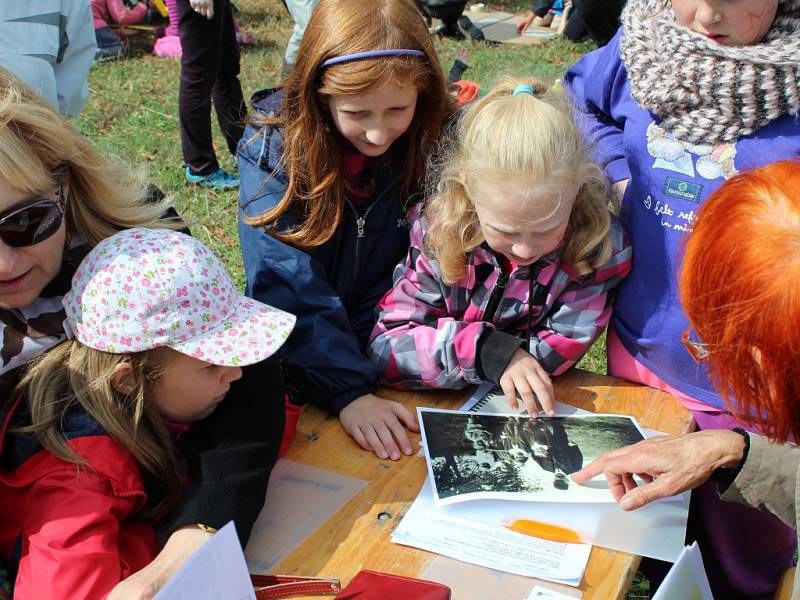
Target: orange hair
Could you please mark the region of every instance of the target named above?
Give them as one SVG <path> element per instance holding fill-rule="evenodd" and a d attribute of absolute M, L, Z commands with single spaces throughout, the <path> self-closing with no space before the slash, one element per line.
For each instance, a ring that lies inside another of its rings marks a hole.
<path fill-rule="evenodd" d="M 361 94 L 384 82 L 416 86 L 418 96 L 414 117 L 407 131 L 390 147 L 389 154 L 401 152 L 404 168 L 400 189 L 404 203 L 420 192 L 424 185 L 426 159 L 438 141 L 445 122 L 455 109 L 446 89 L 446 82 L 423 18 L 413 0 L 321 0 L 313 12 L 299 49 L 297 61 L 283 84 L 286 96 L 279 115 L 257 117 L 257 122 L 266 127 L 276 126 L 282 129 L 284 151 L 282 161 L 288 184 L 284 196 L 274 208 L 261 215 L 245 219 L 248 224 L 264 228 L 278 239 L 301 249 L 308 249 L 321 245 L 331 238 L 341 221 L 345 206 L 346 184 L 342 169 L 341 139 L 327 107 L 328 97 Z M 384 49 L 411 49 L 423 51 L 426 57 L 403 55 L 371 58 L 333 65 L 323 69 L 321 65 L 326 59 L 360 52 Z M 300 221 L 299 227 L 287 232 L 280 232 L 269 226 L 288 210 L 294 210 Z"/>
<path fill-rule="evenodd" d="M 687 240 L 681 274 L 681 301 L 691 324 L 708 349 L 709 371 L 723 398 L 732 411 L 745 420 L 759 425 L 770 438 L 783 442 L 791 435 L 800 440 L 800 163 L 786 161 L 737 175 L 714 192 L 700 210 L 692 233 Z"/>

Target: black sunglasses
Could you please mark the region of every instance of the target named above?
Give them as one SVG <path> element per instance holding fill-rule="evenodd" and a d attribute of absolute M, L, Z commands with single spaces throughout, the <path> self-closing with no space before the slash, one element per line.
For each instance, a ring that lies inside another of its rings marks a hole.
<path fill-rule="evenodd" d="M 65 202 L 62 183 L 58 180 L 55 200 L 44 198 L 35 199 L 23 206 L 14 208 L 5 214 L 0 214 L 0 239 L 6 246 L 17 248 L 31 246 L 45 241 L 58 231 L 63 220 Z"/>

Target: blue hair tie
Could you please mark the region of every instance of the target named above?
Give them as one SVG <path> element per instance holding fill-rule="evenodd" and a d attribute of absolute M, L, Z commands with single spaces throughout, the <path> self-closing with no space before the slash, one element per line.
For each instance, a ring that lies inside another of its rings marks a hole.
<path fill-rule="evenodd" d="M 518 84 L 515 88 L 511 96 L 516 96 L 520 94 L 524 94 L 535 95 L 535 92 L 532 86 L 527 84 Z"/>

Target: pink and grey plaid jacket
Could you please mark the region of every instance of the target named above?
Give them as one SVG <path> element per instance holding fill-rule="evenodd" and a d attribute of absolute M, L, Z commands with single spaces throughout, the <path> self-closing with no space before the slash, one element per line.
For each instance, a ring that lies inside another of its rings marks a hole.
<path fill-rule="evenodd" d="M 469 384 L 498 381 L 514 352 L 529 338 L 530 352 L 549 373 L 557 375 L 565 371 L 583 356 L 609 321 L 614 288 L 630 272 L 632 253 L 627 236 L 618 220 L 612 216 L 613 253 L 607 263 L 589 275 L 581 277 L 561 261 L 560 248 L 531 265 L 514 269 L 510 274 L 505 274 L 498 255 L 485 242 L 467 256 L 466 274 L 456 284 L 444 284 L 438 262 L 425 253 L 424 242 L 428 226 L 419 206 L 409 212 L 411 242 L 407 259 L 394 269 L 392 288 L 378 304 L 379 317 L 371 335 L 368 353 L 381 370 L 386 384 L 406 388 L 461 388 Z"/>

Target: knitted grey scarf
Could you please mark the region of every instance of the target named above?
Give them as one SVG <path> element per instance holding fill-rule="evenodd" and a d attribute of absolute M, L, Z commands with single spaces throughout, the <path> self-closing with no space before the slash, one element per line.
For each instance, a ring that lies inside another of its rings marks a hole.
<path fill-rule="evenodd" d="M 621 42 L 621 52 L 635 100 L 661 120 L 660 125 L 684 143 L 711 144 L 718 142 L 734 142 L 737 138 L 750 134 L 784 114 L 797 115 L 800 108 L 800 0 L 780 0 L 775 21 L 763 40 L 755 45 L 743 47 L 726 47 L 677 24 L 671 9 L 663 0 L 629 0 L 622 16 L 624 32 Z"/>

